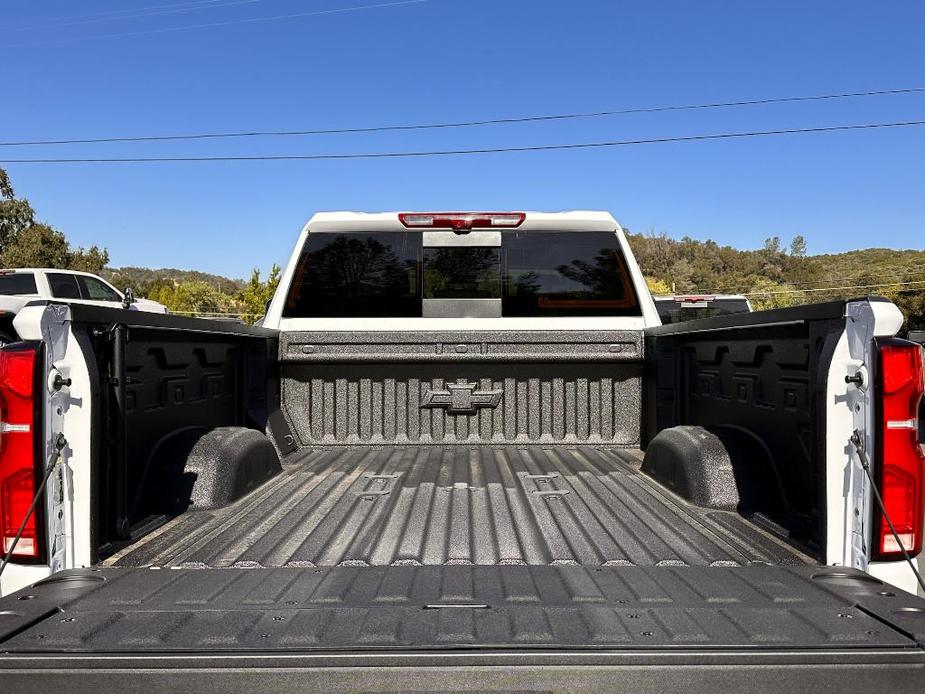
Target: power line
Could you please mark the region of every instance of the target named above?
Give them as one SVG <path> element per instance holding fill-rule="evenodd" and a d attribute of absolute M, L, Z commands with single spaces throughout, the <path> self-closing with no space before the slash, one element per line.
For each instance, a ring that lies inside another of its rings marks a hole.
<path fill-rule="evenodd" d="M 814 289 L 814 285 L 824 285 L 828 283 L 842 281 L 856 282 L 861 280 L 865 277 L 865 273 L 859 274 L 836 276 L 831 276 L 821 279 L 800 282 L 798 281 L 782 281 L 783 284 L 794 287 L 794 291 L 808 291 Z M 906 268 L 899 269 L 893 272 L 892 277 L 895 279 L 890 284 L 906 281 L 905 278 L 914 277 L 920 277 L 925 275 L 924 271 L 914 271 L 918 267 L 923 267 L 920 265 L 913 265 Z M 726 293 L 743 293 L 748 290 L 728 290 L 712 292 L 706 292 L 715 294 Z"/>
<path fill-rule="evenodd" d="M 817 285 L 841 281 L 857 281 L 864 278 L 865 273 L 860 274 L 837 276 L 834 277 L 830 276 L 822 279 L 798 282 L 785 282 L 797 288 L 812 288 L 813 285 Z M 919 277 L 925 275 L 925 272 L 915 270 L 916 266 L 910 266 L 907 268 L 902 268 L 893 272 L 891 276 L 897 279 L 897 281 L 903 281 L 909 277 Z"/>
<path fill-rule="evenodd" d="M 186 162 L 249 161 L 311 161 L 440 157 L 469 155 L 610 148 L 623 146 L 746 138 L 768 136 L 881 129 L 920 126 L 925 125 L 925 120 L 882 123 L 873 123 L 757 131 L 734 132 L 629 140 L 525 146 L 470 149 L 388 152 L 365 152 L 333 154 L 287 155 L 237 155 L 85 158 L 48 158 L 0 159 L 1 164 L 34 163 L 44 164 L 61 163 L 131 163 Z"/>
<path fill-rule="evenodd" d="M 42 41 L 14 44 L 7 44 L 7 48 L 13 48 L 60 44 L 84 40 L 94 40 L 173 32 L 196 29 L 218 27 L 249 23 L 273 21 L 343 13 L 374 9 L 388 8 L 429 2 L 429 0 L 393 0 L 395 1 L 364 5 L 354 6 L 280 15 L 262 16 L 189 25 L 185 25 L 89 36 L 79 36 L 47 41 Z"/>
<path fill-rule="evenodd" d="M 469 127 L 598 118 L 624 115 L 740 107 L 773 104 L 921 93 L 925 92 L 925 87 L 906 88 L 769 98 L 720 102 L 628 108 L 624 109 L 571 113 L 432 123 L 404 124 L 347 128 L 271 131 L 216 132 L 160 135 L 0 142 L 0 147 L 47 145 L 167 141 L 258 137 L 306 136 L 465 128 Z"/>
<path fill-rule="evenodd" d="M 829 277 L 824 279 L 804 282 L 798 282 L 787 280 L 781 280 L 780 285 L 793 287 L 793 289 L 781 290 L 782 293 L 797 293 L 819 291 L 829 291 L 839 288 L 830 286 L 812 286 L 831 282 L 842 281 L 857 282 L 863 279 L 864 275 L 852 275 L 836 277 Z M 700 295 L 712 295 L 735 294 L 744 295 L 773 293 L 778 290 L 755 290 L 751 287 L 732 289 L 728 288 L 707 290 L 699 289 L 675 293 L 681 295 L 695 294 Z M 876 286 L 895 286 L 910 283 L 904 278 L 911 277 L 922 277 L 925 272 L 915 272 L 897 271 L 893 280 Z M 852 284 L 846 288 L 865 287 L 869 285 Z M 651 273 L 650 277 L 658 277 L 656 273 Z"/>
<path fill-rule="evenodd" d="M 3 27 L 6 28 L 17 28 L 28 25 L 24 28 L 33 28 L 38 25 L 50 22 L 89 18 L 134 12 L 180 7 L 187 7 L 195 5 L 208 5 L 227 0 L 192 0 L 192 1 L 155 5 L 150 5 L 131 9 L 125 8 L 99 11 L 90 13 L 83 13 L 75 15 L 61 15 L 50 17 L 35 17 L 23 20 L 16 24 Z"/>
<path fill-rule="evenodd" d="M 0 31 L 31 31 L 109 22 L 129 20 L 156 16 L 192 12 L 209 9 L 220 9 L 240 5 L 257 3 L 263 0 L 212 0 L 205 4 L 201 0 L 196 3 L 182 3 L 175 6 L 169 5 L 111 11 L 97 15 L 80 16 L 68 18 L 50 18 L 44 23 L 34 24 L 23 26 L 1 26 Z M 107 13 L 111 16 L 101 16 Z"/>
<path fill-rule="evenodd" d="M 796 281 L 783 281 L 782 283 L 793 287 L 798 290 L 811 289 L 819 285 L 826 285 L 833 282 L 840 282 L 845 281 L 854 283 L 863 281 L 871 276 L 869 272 L 859 271 L 849 275 L 827 276 L 820 279 L 800 282 Z M 906 266 L 900 267 L 887 274 L 886 278 L 882 276 L 878 279 L 884 280 L 888 278 L 892 278 L 889 284 L 901 283 L 925 275 L 925 263 L 913 263 Z"/>
<path fill-rule="evenodd" d="M 918 285 L 925 285 L 925 280 L 917 280 L 919 281 L 895 282 L 874 284 L 858 285 L 851 285 L 832 287 L 803 289 L 785 290 L 775 290 L 765 291 L 757 290 L 749 292 L 741 292 L 747 296 L 758 296 L 803 293 L 810 293 L 832 291 L 841 291 L 890 287 Z"/>
<path fill-rule="evenodd" d="M 781 281 L 781 285 L 793 287 L 792 289 L 782 291 L 797 293 L 811 291 L 828 291 L 834 288 L 830 286 L 817 286 L 832 282 L 843 281 L 856 282 L 863 279 L 864 275 L 851 275 L 835 277 L 828 277 L 824 279 L 801 282 L 786 280 Z M 763 294 L 777 290 L 760 291 L 748 287 L 732 289 L 728 288 L 707 290 L 699 289 L 675 293 L 679 295 L 693 294 L 698 295 L 711 295 L 734 294 L 747 295 L 751 293 Z M 905 283 L 907 277 L 922 277 L 925 272 L 910 272 L 899 270 L 892 276 L 897 279 L 879 286 L 893 286 Z M 664 277 L 658 277 L 658 273 L 653 272 L 647 276 L 664 280 Z M 867 285 L 850 285 L 854 288 Z"/>

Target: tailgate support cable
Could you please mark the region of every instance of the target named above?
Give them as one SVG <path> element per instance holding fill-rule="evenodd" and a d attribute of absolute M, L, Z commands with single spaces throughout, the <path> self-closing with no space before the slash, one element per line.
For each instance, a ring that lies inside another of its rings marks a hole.
<path fill-rule="evenodd" d="M 870 482 L 876 500 L 883 517 L 886 521 L 894 538 L 898 545 L 905 560 L 909 565 L 920 587 L 925 591 L 925 581 L 903 544 L 886 509 L 881 495 L 873 478 L 870 467 L 870 463 L 859 431 L 855 430 L 850 440 L 856 450 L 863 468 Z"/>
<path fill-rule="evenodd" d="M 1 577 L 12 556 L 14 550 L 25 530 L 27 524 L 43 495 L 43 492 L 49 478 L 62 459 L 61 452 L 67 445 L 67 441 L 63 434 L 59 433 L 55 441 L 54 449 L 49 457 L 43 477 L 35 493 L 34 497 L 12 542 L 6 552 L 0 567 L 0 575 Z"/>

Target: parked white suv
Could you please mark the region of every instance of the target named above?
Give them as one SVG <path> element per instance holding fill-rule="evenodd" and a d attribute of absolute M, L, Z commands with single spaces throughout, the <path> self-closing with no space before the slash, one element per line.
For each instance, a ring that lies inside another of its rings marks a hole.
<path fill-rule="evenodd" d="M 52 299 L 68 302 L 115 307 L 127 305 L 131 309 L 154 313 L 167 313 L 167 307 L 157 302 L 145 299 L 136 299 L 130 295 L 126 303 L 126 295 L 98 276 L 88 273 L 69 270 L 38 268 L 20 268 L 16 269 L 0 269 L 0 344 L 9 342 L 17 338 L 11 322 L 21 309 L 31 301 Z"/>

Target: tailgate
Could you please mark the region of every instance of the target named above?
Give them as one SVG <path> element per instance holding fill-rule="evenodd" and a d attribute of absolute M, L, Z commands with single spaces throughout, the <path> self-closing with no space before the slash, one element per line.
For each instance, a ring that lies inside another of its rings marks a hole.
<path fill-rule="evenodd" d="M 750 566 L 740 567 L 424 566 L 171 570 L 108 568 L 63 572 L 0 601 L 0 679 L 17 691 L 42 690 L 59 683 L 71 691 L 164 691 L 187 687 L 199 691 L 340 689 L 377 691 L 475 689 L 612 690 L 616 687 L 661 691 L 683 685 L 686 691 L 716 690 L 778 691 L 790 685 L 805 691 L 822 685 L 915 691 L 925 676 L 925 602 L 859 572 L 842 568 Z"/>

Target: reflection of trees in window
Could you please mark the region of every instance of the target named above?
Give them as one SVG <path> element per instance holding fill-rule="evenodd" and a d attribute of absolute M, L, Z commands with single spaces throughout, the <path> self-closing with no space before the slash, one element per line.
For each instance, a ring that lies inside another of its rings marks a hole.
<path fill-rule="evenodd" d="M 508 295 L 513 296 L 522 296 L 535 295 L 540 292 L 541 285 L 537 271 L 530 270 L 508 279 Z"/>
<path fill-rule="evenodd" d="M 343 292 L 345 300 L 351 301 L 369 295 L 372 291 L 393 294 L 407 294 L 409 290 L 408 265 L 404 265 L 392 248 L 372 238 L 362 239 L 338 236 L 335 240 L 309 255 L 309 272 L 314 283 L 330 291 Z"/>
<path fill-rule="evenodd" d="M 626 279 L 620 271 L 622 266 L 615 251 L 611 249 L 604 248 L 599 250 L 591 263 L 583 260 L 574 260 L 569 264 L 560 265 L 557 269 L 561 275 L 588 288 L 588 295 L 596 295 L 602 298 L 620 298 L 625 295 Z"/>
<path fill-rule="evenodd" d="M 338 316 L 409 315 L 418 313 L 417 294 L 417 251 L 412 249 L 413 257 L 401 257 L 389 243 L 385 243 L 371 235 L 339 235 L 334 238 L 320 235 L 309 240 L 309 249 L 300 261 L 297 296 L 291 297 L 288 307 L 289 315 L 312 316 Z M 310 249 L 316 244 L 321 247 Z"/>
<path fill-rule="evenodd" d="M 449 295 L 470 298 L 488 298 L 498 296 L 500 277 L 500 266 L 498 248 L 467 247 L 457 248 L 429 248 L 425 250 L 424 275 L 425 298 L 449 298 Z"/>

